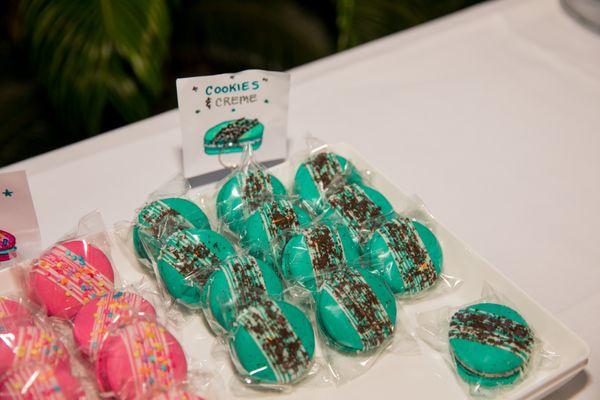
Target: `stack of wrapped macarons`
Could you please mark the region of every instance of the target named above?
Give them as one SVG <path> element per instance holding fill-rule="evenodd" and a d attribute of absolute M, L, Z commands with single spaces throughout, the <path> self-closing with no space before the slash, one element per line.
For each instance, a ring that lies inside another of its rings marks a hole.
<path fill-rule="evenodd" d="M 283 300 L 283 285 L 272 264 L 236 247 L 224 236 L 212 230 L 204 212 L 192 201 L 181 198 L 168 198 L 155 201 L 143 207 L 138 214 L 134 235 L 134 247 L 140 262 L 150 261 L 165 291 L 179 303 L 193 309 L 202 309 L 212 330 L 226 339 L 237 374 L 246 381 L 263 385 L 290 384 L 303 378 L 309 371 L 312 364 L 315 347 L 314 333 L 310 321 L 300 309 Z M 233 232 L 249 210 L 259 208 L 273 199 L 265 193 L 286 192 L 280 182 L 273 191 L 269 175 L 262 174 L 262 170 L 256 170 L 258 177 L 246 170 L 242 173 L 233 175 L 224 186 L 225 190 L 241 195 L 240 199 L 230 195 L 217 211 Z M 231 218 L 230 213 L 238 214 Z"/>
<path fill-rule="evenodd" d="M 239 375 L 253 382 L 268 384 L 288 384 L 301 380 L 310 371 L 314 350 L 314 331 L 305 312 L 284 300 L 285 287 L 298 286 L 310 291 L 314 300 L 316 328 L 336 350 L 349 353 L 366 353 L 383 348 L 392 339 L 396 325 L 396 304 L 394 294 L 416 294 L 434 285 L 441 270 L 441 249 L 434 235 L 423 225 L 397 214 L 383 194 L 368 185 L 351 162 L 340 155 L 327 151 L 312 154 L 299 165 L 290 192 L 278 178 L 253 163 L 234 170 L 219 187 L 215 203 L 220 233 L 213 230 L 206 215 L 198 205 L 186 198 L 168 198 L 156 200 L 143 207 L 137 215 L 133 235 L 134 249 L 141 262 L 152 267 L 165 291 L 179 303 L 191 308 L 202 309 L 213 331 L 226 337 L 234 365 Z M 278 349 L 291 347 L 284 358 Z"/>
<path fill-rule="evenodd" d="M 74 400 L 85 399 L 86 395 L 80 382 L 79 378 L 75 377 L 72 371 L 70 355 L 65 345 L 47 321 L 32 313 L 22 300 L 0 297 L 0 399 L 59 399 Z"/>
<path fill-rule="evenodd" d="M 154 305 L 135 292 L 114 290 L 115 273 L 107 250 L 87 240 L 78 239 L 58 243 L 42 253 L 32 264 L 28 276 L 28 290 L 31 298 L 42 306 L 48 315 L 71 323 L 76 347 L 86 360 L 96 379 L 99 393 L 121 399 L 136 399 L 162 392 L 186 380 L 187 374 L 187 362 L 182 347 L 173 335 L 157 320 Z"/>

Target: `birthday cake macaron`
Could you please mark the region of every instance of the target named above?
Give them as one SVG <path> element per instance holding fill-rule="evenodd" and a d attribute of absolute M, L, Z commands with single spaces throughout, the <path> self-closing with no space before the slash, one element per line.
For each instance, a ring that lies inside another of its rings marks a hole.
<path fill-rule="evenodd" d="M 84 400 L 86 395 L 78 379 L 73 376 L 68 368 L 48 365 L 38 363 L 36 364 L 28 364 L 11 371 L 0 379 L 0 400 Z"/>
<path fill-rule="evenodd" d="M 236 325 L 229 340 L 230 351 L 236 371 L 245 380 L 254 383 L 271 384 L 275 385 L 295 383 L 307 375 L 311 367 L 315 349 L 315 342 L 314 333 L 310 322 L 304 313 L 296 307 L 288 303 L 269 300 L 247 308 L 237 317 Z"/>
<path fill-rule="evenodd" d="M 20 302 L 6 297 L 0 296 L 0 334 L 11 332 L 21 326 L 34 325 L 33 316 L 25 306 Z"/>
<path fill-rule="evenodd" d="M 363 237 L 365 232 L 369 232 L 373 230 L 382 223 L 393 216 L 393 207 L 383 194 L 376 190 L 370 187 L 352 183 L 343 186 L 331 192 L 326 199 L 326 207 L 322 215 L 323 220 L 337 220 L 346 224 L 357 238 Z"/>
<path fill-rule="evenodd" d="M 319 223 L 302 230 L 290 238 L 283 251 L 281 266 L 282 275 L 290 284 L 298 284 L 314 293 L 327 277 L 343 266 L 355 266 L 359 263 L 360 253 L 360 247 L 353 237 L 348 227 L 343 224 L 323 224 Z"/>
<path fill-rule="evenodd" d="M 350 161 L 343 157 L 331 152 L 321 152 L 312 155 L 300 165 L 296 172 L 294 180 L 294 193 L 300 196 L 310 209 L 317 214 L 324 210 L 323 198 L 325 194 L 332 186 L 341 185 L 348 183 L 353 183 L 362 184 L 363 181 L 359 173 Z"/>
<path fill-rule="evenodd" d="M 114 273 L 112 265 L 106 254 L 96 246 L 84 240 L 73 240 L 60 243 L 45 251 L 33 264 L 29 274 L 29 288 L 33 299 L 45 307 L 48 315 L 68 319 L 74 317 L 82 306 L 88 302 L 112 289 L 114 280 Z"/>
<path fill-rule="evenodd" d="M 191 307 L 200 306 L 200 297 L 204 284 L 212 272 L 229 256 L 235 254 L 235 249 L 227 239 L 214 231 L 195 229 L 189 229 L 176 232 L 168 237 L 160 252 L 158 259 L 157 268 L 164 286 L 171 296 L 183 304 Z"/>
<path fill-rule="evenodd" d="M 191 392 L 181 388 L 174 387 L 168 390 L 159 390 L 153 393 L 146 397 L 143 397 L 142 400 L 203 400 L 205 399 Z"/>
<path fill-rule="evenodd" d="M 106 294 L 89 302 L 83 306 L 76 316 L 73 322 L 73 335 L 79 349 L 83 354 L 93 361 L 95 360 L 98 351 L 102 342 L 112 330 L 130 322 L 132 319 L 140 317 L 152 319 L 155 317 L 155 309 L 149 302 L 142 297 L 134 293 L 121 291 L 111 291 Z"/>
<path fill-rule="evenodd" d="M 143 207 L 138 213 L 136 223 L 133 229 L 133 240 L 134 248 L 139 259 L 143 262 L 151 261 L 157 257 L 161 246 L 161 239 L 166 239 L 167 236 L 178 230 L 193 228 L 211 230 L 208 218 L 198 205 L 186 199 L 185 198 L 166 198 L 154 201 Z"/>
<path fill-rule="evenodd" d="M 425 225 L 407 218 L 397 216 L 378 228 L 373 234 L 365 246 L 365 255 L 371 268 L 384 278 L 394 293 L 412 295 L 419 293 L 433 286 L 437 281 L 442 269 L 443 257 L 442 249 L 439 242 L 435 236 Z"/>
<path fill-rule="evenodd" d="M 22 326 L 13 331 L 9 334 L 2 334 L 0 342 L 0 376 L 9 370 L 30 363 L 39 363 L 61 367 L 69 367 L 69 355 L 63 343 L 51 332 L 45 329 L 32 326 Z"/>
<path fill-rule="evenodd" d="M 535 343 L 535 337 L 530 327 L 521 315 L 511 308 L 504 305 L 493 303 L 479 303 L 459 310 L 451 318 L 448 335 L 451 354 L 455 362 L 458 375 L 467 383 L 486 387 L 490 387 L 514 383 L 524 374 L 531 358 Z"/>
<path fill-rule="evenodd" d="M 215 331 L 221 328 L 227 331 L 231 329 L 232 324 L 239 313 L 246 308 L 269 298 L 278 300 L 282 299 L 283 286 L 278 276 L 270 265 L 250 256 L 241 255 L 227 258 L 220 268 L 213 273 L 206 284 L 203 296 L 205 300 L 205 316 Z M 219 327 L 214 326 L 215 321 Z"/>
<path fill-rule="evenodd" d="M 156 322 L 144 319 L 138 319 L 112 332 L 103 342 L 98 353 L 96 368 L 96 374 L 100 391 L 104 393 L 114 393 L 118 398 L 130 400 L 137 399 L 159 388 L 169 387 L 181 382 L 186 378 L 187 370 L 187 364 L 185 355 L 181 346 L 174 336 L 161 325 Z"/>
<path fill-rule="evenodd" d="M 340 351 L 350 353 L 363 353 L 372 351 L 382 347 L 392 336 L 395 330 L 397 309 L 393 294 L 382 280 L 375 275 L 363 269 L 343 268 L 327 278 L 320 288 L 316 298 L 316 306 L 317 324 L 329 344 Z"/>
<path fill-rule="evenodd" d="M 264 202 L 273 198 L 273 196 L 280 196 L 286 194 L 286 190 L 282 183 L 274 176 L 265 172 L 261 168 L 249 166 L 249 168 L 237 171 L 226 181 L 220 189 L 217 196 L 217 215 L 219 219 L 226 223 L 233 232 L 239 232 L 243 219 L 247 218 L 250 214 Z"/>
<path fill-rule="evenodd" d="M 248 250 L 250 254 L 258 258 L 273 264 L 278 262 L 287 238 L 295 232 L 309 224 L 311 219 L 308 213 L 298 206 L 287 200 L 278 199 L 265 203 L 254 212 L 250 216 L 245 222 L 242 231 L 240 242 L 242 246 Z"/>

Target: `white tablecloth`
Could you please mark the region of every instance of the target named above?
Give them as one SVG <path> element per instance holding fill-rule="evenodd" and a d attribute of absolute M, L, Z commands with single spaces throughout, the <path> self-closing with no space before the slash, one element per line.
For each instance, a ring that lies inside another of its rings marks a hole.
<path fill-rule="evenodd" d="M 406 192 L 419 194 L 435 216 L 585 339 L 594 350 L 600 348 L 600 212 L 600 37 L 575 24 L 561 9 L 557 0 L 505 0 L 486 4 L 293 70 L 289 131 L 292 152 L 305 146 L 301 139 L 308 131 L 328 142 L 349 141 Z M 181 169 L 180 133 L 175 110 L 91 139 L 8 167 L 28 170 L 44 244 L 49 244 L 75 224 L 79 217 L 93 209 L 99 209 L 109 224 L 129 217 L 149 193 Z M 551 398 L 600 399 L 600 357 L 593 354 L 590 366 Z"/>

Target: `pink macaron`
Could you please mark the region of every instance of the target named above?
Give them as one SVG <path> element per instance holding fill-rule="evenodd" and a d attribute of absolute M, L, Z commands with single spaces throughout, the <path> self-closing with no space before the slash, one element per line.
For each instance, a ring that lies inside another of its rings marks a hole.
<path fill-rule="evenodd" d="M 110 261 L 106 255 L 98 248 L 84 240 L 74 240 L 58 244 L 47 250 L 34 264 L 29 275 L 31 297 L 44 306 L 49 316 L 55 316 L 68 319 L 74 317 L 82 306 L 88 302 L 112 289 L 114 280 L 114 272 Z"/>
<path fill-rule="evenodd" d="M 28 364 L 12 371 L 0 380 L 0 400 L 74 400 L 85 399 L 85 394 L 78 380 L 70 372 L 67 368 L 57 367 L 41 364 Z"/>
<path fill-rule="evenodd" d="M 178 384 L 186 378 L 187 370 L 187 362 L 182 348 L 174 336 L 158 323 L 145 319 L 137 319 L 111 333 L 103 342 L 98 353 L 96 365 L 96 373 L 100 390 L 104 392 L 111 392 L 121 399 L 136 399 L 154 391 L 158 388 L 167 388 Z"/>
<path fill-rule="evenodd" d="M 202 397 L 195 395 L 190 392 L 178 387 L 174 387 L 167 390 L 158 390 L 143 397 L 143 400 L 204 400 Z"/>
<path fill-rule="evenodd" d="M 95 360 L 100 344 L 110 332 L 110 331 L 128 323 L 133 319 L 139 317 L 154 319 L 156 314 L 153 306 L 142 297 L 134 293 L 119 291 L 110 291 L 106 295 L 92 300 L 82 307 L 74 319 L 73 332 L 75 340 L 81 352 L 92 360 Z"/>
<path fill-rule="evenodd" d="M 18 301 L 12 300 L 8 298 L 0 296 L 0 334 L 13 331 L 20 326 L 32 325 L 34 323 L 33 318 L 29 310 Z"/>
<path fill-rule="evenodd" d="M 28 363 L 37 362 L 49 365 L 64 367 L 69 367 L 69 355 L 67 350 L 60 340 L 49 331 L 33 326 L 22 326 L 11 332 L 0 334 L 0 375 L 12 369 Z"/>

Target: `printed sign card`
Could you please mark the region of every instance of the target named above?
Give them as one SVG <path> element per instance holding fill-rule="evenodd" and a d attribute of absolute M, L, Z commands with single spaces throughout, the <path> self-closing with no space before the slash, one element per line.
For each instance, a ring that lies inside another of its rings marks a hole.
<path fill-rule="evenodd" d="M 25 171 L 14 171 L 16 172 L 0 173 L 0 270 L 18 255 L 22 258 L 32 258 L 40 251 L 40 238 L 38 222 Z"/>
<path fill-rule="evenodd" d="M 210 174 L 239 162 L 241 153 L 245 146 L 251 146 L 261 161 L 285 160 L 287 153 L 287 117 L 290 77 L 289 73 L 273 72 L 258 70 L 247 70 L 239 73 L 177 79 L 178 100 L 182 134 L 184 175 L 189 178 Z"/>

